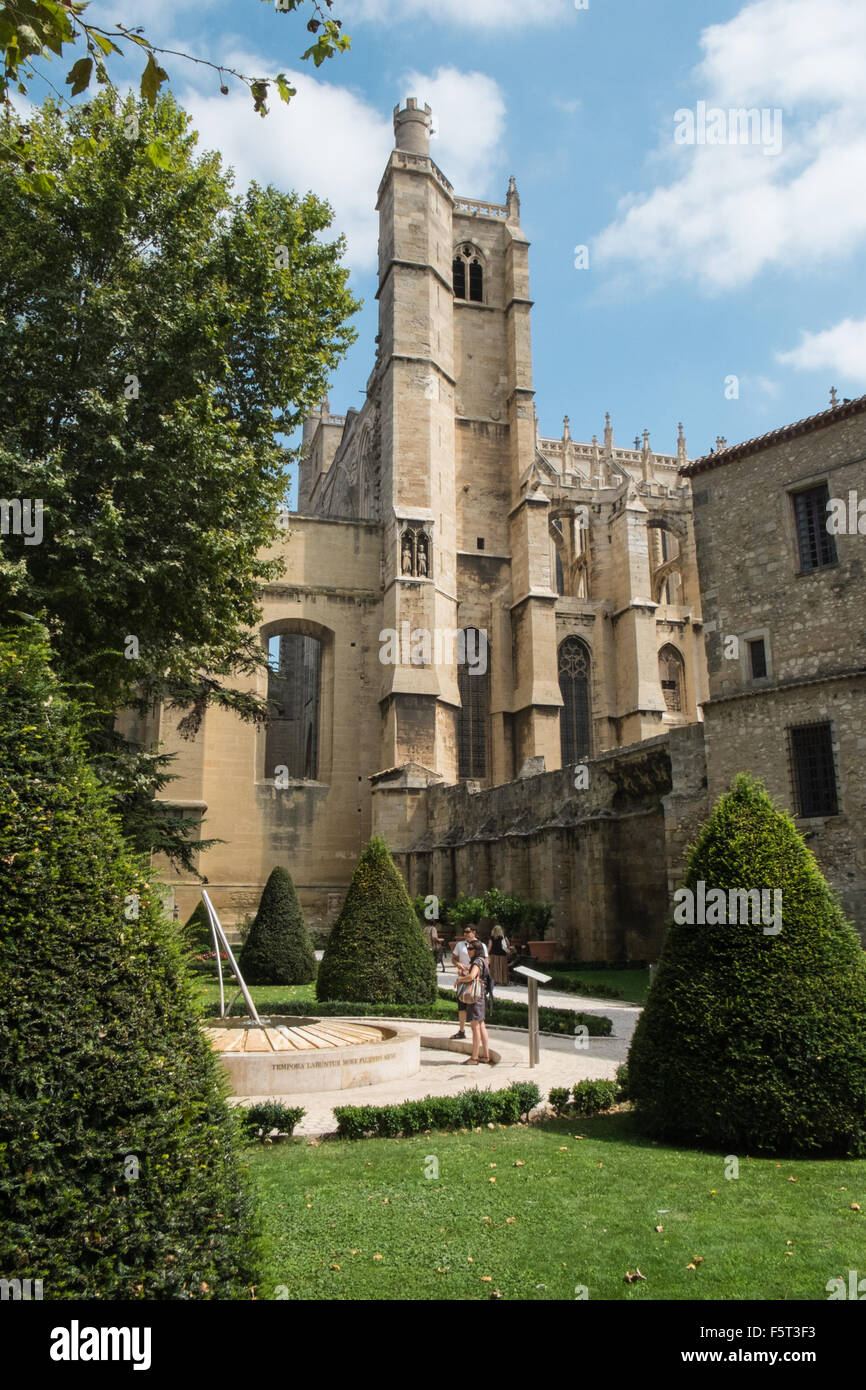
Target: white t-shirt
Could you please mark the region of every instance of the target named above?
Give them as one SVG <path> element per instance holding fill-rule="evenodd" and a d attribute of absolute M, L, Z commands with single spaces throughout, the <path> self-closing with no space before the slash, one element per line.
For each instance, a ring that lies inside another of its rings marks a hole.
<path fill-rule="evenodd" d="M 459 940 L 455 945 L 453 954 L 456 955 L 460 964 L 466 967 L 470 966 L 470 959 L 468 947 L 468 943 L 464 940 Z M 479 942 L 480 943 L 485 960 L 488 956 L 487 948 L 483 943 Z"/>

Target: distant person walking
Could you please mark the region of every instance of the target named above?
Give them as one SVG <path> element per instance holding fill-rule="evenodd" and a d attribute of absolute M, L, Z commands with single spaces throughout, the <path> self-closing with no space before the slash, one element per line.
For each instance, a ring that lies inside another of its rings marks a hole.
<path fill-rule="evenodd" d="M 444 956 L 444 944 L 439 934 L 437 926 L 434 921 L 425 922 L 423 929 L 424 935 L 433 954 L 435 962 L 439 964 L 443 973 L 445 969 Z"/>
<path fill-rule="evenodd" d="M 456 942 L 452 954 L 452 962 L 458 970 L 458 984 L 461 970 L 468 971 L 470 967 L 470 946 L 476 943 L 480 945 L 485 959 L 487 955 L 486 947 L 478 940 L 474 925 L 467 925 L 463 930 L 463 939 Z M 467 1019 L 466 1009 L 462 1006 L 458 993 L 458 1015 L 459 1025 L 457 1033 L 452 1036 L 452 1040 L 462 1040 L 466 1038 L 465 1026 Z"/>
<path fill-rule="evenodd" d="M 489 959 L 491 975 L 495 984 L 508 985 L 508 956 L 510 947 L 502 926 L 497 923 L 492 929 L 490 940 Z"/>
<path fill-rule="evenodd" d="M 466 1064 L 474 1065 L 491 1062 L 489 1051 L 489 1041 L 485 1021 L 486 997 L 489 971 L 483 942 L 476 940 L 468 945 L 469 967 L 461 966 L 457 986 L 458 998 L 462 997 L 466 1019 L 471 1025 L 473 1042 L 472 1053 Z"/>

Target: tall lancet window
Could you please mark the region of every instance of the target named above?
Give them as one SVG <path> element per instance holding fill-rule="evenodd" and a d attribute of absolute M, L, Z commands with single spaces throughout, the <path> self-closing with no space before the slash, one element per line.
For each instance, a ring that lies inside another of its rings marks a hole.
<path fill-rule="evenodd" d="M 268 699 L 271 705 L 266 736 L 265 779 L 275 778 L 277 768 L 286 768 L 289 778 L 301 780 L 316 780 L 318 773 L 319 741 L 319 714 L 321 695 L 321 642 L 314 638 L 294 633 L 283 633 L 268 639 L 269 668 L 268 677 Z"/>
<path fill-rule="evenodd" d="M 458 722 L 458 774 L 459 778 L 484 779 L 487 775 L 487 765 L 489 657 L 486 634 L 477 629 L 465 629 L 458 650 L 463 658 L 458 665 L 458 687 L 461 703 Z"/>
<path fill-rule="evenodd" d="M 585 644 L 576 636 L 569 636 L 559 646 L 559 684 L 564 703 L 560 715 L 562 767 L 566 767 L 579 762 L 590 755 L 591 745 L 590 653 Z"/>
<path fill-rule="evenodd" d="M 453 262 L 453 285 L 455 298 L 480 303 L 484 303 L 484 274 L 482 261 L 478 252 L 470 245 L 464 245 L 458 250 Z"/>
<path fill-rule="evenodd" d="M 683 658 L 676 648 L 669 644 L 663 647 L 659 654 L 659 678 L 668 711 L 676 713 L 683 712 L 684 665 Z"/>

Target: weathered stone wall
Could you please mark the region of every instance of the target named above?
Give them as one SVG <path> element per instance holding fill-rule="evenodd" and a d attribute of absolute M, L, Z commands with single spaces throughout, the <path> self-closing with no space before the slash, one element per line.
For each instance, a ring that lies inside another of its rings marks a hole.
<path fill-rule="evenodd" d="M 209 710 L 194 741 L 177 738 L 177 718 L 164 708 L 157 734 L 168 752 L 177 752 L 179 780 L 166 789 L 165 799 L 177 799 L 203 816 L 202 837 L 224 840 L 200 856 L 199 867 L 223 922 L 230 927 L 257 908 L 263 885 L 275 865 L 289 868 L 311 926 L 333 919 L 362 848 L 371 833 L 372 813 L 369 771 L 378 761 L 381 731 L 376 695 L 380 679 L 379 634 L 381 623 L 381 527 L 362 522 L 342 522 L 293 516 L 280 551 L 286 567 L 282 578 L 265 589 L 260 633 L 263 641 L 279 632 L 301 632 L 323 641 L 318 777 L 313 781 L 294 781 L 282 789 L 265 770 L 265 733 L 224 710 Z M 199 898 L 200 887 L 186 875 L 175 875 L 163 867 L 166 883 L 175 889 L 180 915 L 184 920 Z M 245 686 L 267 696 L 267 674 L 263 671 Z"/>
<path fill-rule="evenodd" d="M 712 468 L 693 477 L 694 517 L 705 626 L 711 701 L 705 705 L 709 791 L 713 800 L 724 792 L 737 772 L 748 771 L 762 778 L 779 804 L 792 813 L 796 804 L 787 730 L 793 725 L 830 721 L 840 814 L 796 822 L 858 929 L 866 940 L 866 780 L 864 776 L 866 681 L 855 673 L 866 670 L 866 625 L 863 620 L 866 585 L 866 534 L 836 534 L 837 564 L 801 573 L 792 493 L 826 482 L 830 498 L 866 497 L 866 415 L 861 411 L 846 418 L 829 412 L 818 427 L 725 464 L 724 457 Z M 757 681 L 750 676 L 748 640 L 760 637 L 764 639 L 769 673 Z"/>
<path fill-rule="evenodd" d="M 679 876 L 684 848 L 707 812 L 705 779 L 702 773 L 702 728 L 694 725 L 590 761 L 588 789 L 576 790 L 574 768 L 524 778 L 499 787 L 475 792 L 468 786 L 431 786 L 426 793 L 412 792 L 412 811 L 400 825 L 397 797 L 390 798 L 391 843 L 411 893 L 434 893 L 442 899 L 495 887 L 528 898 L 550 900 L 554 906 L 554 933 L 563 957 L 582 959 L 656 959 L 670 905 L 670 893 Z"/>

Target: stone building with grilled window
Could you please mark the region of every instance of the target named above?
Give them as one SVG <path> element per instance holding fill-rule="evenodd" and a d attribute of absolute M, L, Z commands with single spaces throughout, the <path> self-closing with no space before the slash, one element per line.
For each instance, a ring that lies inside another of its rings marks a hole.
<path fill-rule="evenodd" d="M 703 705 L 710 798 L 720 795 L 738 770 L 758 774 L 778 801 L 790 811 L 861 932 L 866 928 L 866 619 L 866 397 L 838 404 L 835 394 L 830 409 L 792 425 L 691 462 L 683 471 L 691 479 L 711 697 Z"/>
<path fill-rule="evenodd" d="M 374 832 L 385 836 L 412 891 L 444 897 L 496 887 L 553 903 L 558 952 L 588 959 L 654 959 L 688 840 L 734 773 L 754 764 L 784 801 L 795 795 L 836 882 L 850 871 L 848 902 L 857 906 L 863 867 L 853 813 L 864 795 L 851 770 L 862 765 L 855 715 L 863 637 L 857 611 L 858 540 L 821 531 L 819 487 L 855 487 L 863 464 L 851 463 L 866 416 L 844 412 L 827 424 L 688 462 L 682 425 L 668 454 L 654 450 L 646 433 L 622 448 L 608 416 L 591 441 L 573 440 L 567 416 L 557 438 L 542 434 L 533 403 L 529 253 L 514 179 L 501 206 L 458 196 L 430 156 L 430 110 L 411 101 L 395 111 L 395 144 L 379 189 L 379 325 L 375 358 L 361 409 L 334 416 L 327 401 L 305 424 L 297 512 L 286 514 L 279 550 L 285 572 L 264 591 L 260 637 L 269 659 L 254 688 L 270 702 L 271 720 L 258 731 L 223 711 L 210 711 L 195 742 L 176 740 L 172 712 L 159 710 L 148 736 L 178 754 L 173 800 L 204 818 L 204 835 L 223 840 L 200 857 L 215 903 L 229 925 L 253 910 L 272 867 L 289 867 L 311 923 L 331 921 L 365 840 Z M 173 880 L 182 915 L 192 909 L 199 886 Z M 701 707 L 711 720 L 709 796 Z M 709 682 L 702 625 L 708 607 L 712 624 Z M 738 639 L 737 660 L 725 656 L 728 635 Z"/>

